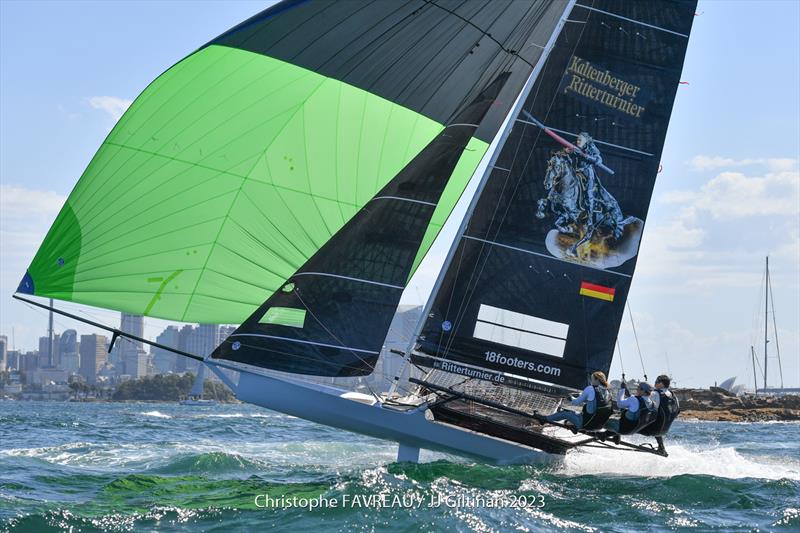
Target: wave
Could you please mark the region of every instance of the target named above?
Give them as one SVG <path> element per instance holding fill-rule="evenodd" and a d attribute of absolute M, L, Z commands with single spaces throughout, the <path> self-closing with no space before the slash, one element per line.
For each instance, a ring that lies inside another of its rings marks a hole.
<path fill-rule="evenodd" d="M 156 410 L 151 411 L 143 412 L 138 413 L 143 416 L 147 416 L 166 419 L 169 419 L 173 418 L 172 416 L 161 412 Z"/>
<path fill-rule="evenodd" d="M 236 454 L 220 452 L 211 452 L 198 454 L 187 454 L 172 458 L 168 463 L 153 470 L 157 472 L 167 474 L 180 474 L 195 473 L 205 475 L 213 475 L 234 473 L 251 472 L 255 473 L 268 468 L 263 462 Z"/>
<path fill-rule="evenodd" d="M 55 465 L 83 468 L 104 471 L 130 467 L 146 467 L 163 460 L 165 454 L 163 449 L 148 443 L 138 443 L 134 444 L 116 443 L 71 442 L 62 445 L 28 448 L 20 448 L 3 450 L 0 455 L 33 459 Z"/>
<path fill-rule="evenodd" d="M 668 446 L 669 458 L 664 458 L 646 453 L 625 453 L 624 459 L 620 457 L 620 451 L 596 449 L 589 451 L 579 451 L 568 454 L 557 472 L 564 475 L 595 475 L 630 476 L 654 478 L 668 478 L 683 475 L 704 475 L 732 479 L 751 478 L 773 480 L 786 479 L 800 481 L 800 462 L 787 458 L 751 456 L 741 454 L 732 447 L 722 446 L 707 447 L 673 444 Z"/>

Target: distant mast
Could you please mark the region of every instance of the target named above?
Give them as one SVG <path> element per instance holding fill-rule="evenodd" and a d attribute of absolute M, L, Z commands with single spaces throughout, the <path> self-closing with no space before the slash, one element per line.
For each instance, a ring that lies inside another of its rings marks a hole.
<path fill-rule="evenodd" d="M 766 256 L 765 285 L 765 326 L 764 345 L 765 349 L 764 356 L 764 387 L 765 393 L 767 388 L 767 375 L 768 353 L 768 324 L 769 302 L 769 257 Z"/>

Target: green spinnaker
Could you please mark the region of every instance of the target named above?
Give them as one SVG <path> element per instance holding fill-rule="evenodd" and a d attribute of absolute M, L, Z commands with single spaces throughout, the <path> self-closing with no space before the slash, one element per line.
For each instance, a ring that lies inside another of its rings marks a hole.
<path fill-rule="evenodd" d="M 98 150 L 67 201 L 28 270 L 37 295 L 172 320 L 211 323 L 241 323 L 443 129 L 444 125 L 368 92 L 283 61 L 234 48 L 214 45 L 201 49 L 162 74 L 133 103 Z M 414 265 L 416 269 L 465 187 L 489 145 L 474 138 L 463 155 L 436 210 Z"/>

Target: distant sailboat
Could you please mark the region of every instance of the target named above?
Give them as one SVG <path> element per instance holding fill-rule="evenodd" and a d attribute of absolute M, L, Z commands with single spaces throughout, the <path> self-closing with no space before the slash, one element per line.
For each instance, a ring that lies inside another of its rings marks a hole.
<path fill-rule="evenodd" d="M 205 365 L 200 363 L 196 378 L 192 388 L 190 391 L 188 398 L 181 400 L 179 404 L 190 406 L 207 406 L 216 405 L 216 401 L 212 399 L 204 399 L 203 396 L 205 377 Z"/>
<path fill-rule="evenodd" d="M 790 388 L 784 387 L 780 348 L 778 337 L 777 320 L 775 314 L 774 296 L 772 291 L 772 287 L 769 266 L 769 257 L 767 256 L 765 260 L 764 289 L 764 341 L 763 368 L 759 367 L 761 371 L 763 380 L 763 388 L 758 388 L 758 376 L 756 372 L 756 367 L 758 362 L 754 346 L 751 345 L 751 354 L 754 378 L 755 390 L 756 394 L 785 394 L 790 393 L 794 394 L 800 392 L 800 388 Z M 775 346 L 775 356 L 777 360 L 780 380 L 780 387 L 769 387 L 768 382 L 768 364 L 770 356 L 769 351 L 770 337 L 769 333 L 770 325 L 772 326 L 773 338 Z M 772 319 L 770 322 L 770 311 L 772 314 Z"/>
<path fill-rule="evenodd" d="M 409 2 L 282 2 L 247 20 L 181 60 L 145 89 L 115 126 L 71 194 L 19 286 L 18 292 L 184 322 L 242 324 L 210 354 L 194 354 L 139 339 L 206 364 L 241 400 L 326 425 L 399 443 L 398 461 L 416 461 L 422 447 L 506 463 L 545 460 L 583 446 L 611 446 L 592 435 L 575 435 L 561 427 L 541 427 L 532 416 L 553 413 L 567 394 L 584 388 L 592 371 L 608 372 L 636 261 L 696 7 L 696 1 L 543 0 L 519 2 Z M 458 230 L 406 350 L 390 390 L 351 391 L 352 381 L 372 375 L 386 358 L 385 340 L 403 292 L 464 192 L 466 212 L 451 223 Z M 113 331 L 115 337 L 132 335 L 60 310 L 61 314 Z"/>

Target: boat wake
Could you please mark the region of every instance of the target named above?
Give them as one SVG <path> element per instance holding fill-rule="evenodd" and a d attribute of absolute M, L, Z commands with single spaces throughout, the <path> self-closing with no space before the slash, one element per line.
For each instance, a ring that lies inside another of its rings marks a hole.
<path fill-rule="evenodd" d="M 140 415 L 158 418 L 169 419 L 173 418 L 172 416 L 161 412 L 156 410 L 152 410 L 154 411 L 141 412 Z"/>
<path fill-rule="evenodd" d="M 615 450 L 592 449 L 568 454 L 556 473 L 570 476 L 579 475 L 628 476 L 655 478 L 667 478 L 684 475 L 702 475 L 733 479 L 750 478 L 774 480 L 785 479 L 800 480 L 800 462 L 792 459 L 741 453 L 732 447 L 724 446 L 705 447 L 689 445 L 668 443 L 669 458 L 665 458 L 643 453 L 629 453 L 621 460 L 619 452 Z"/>

